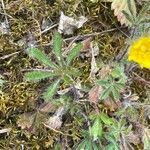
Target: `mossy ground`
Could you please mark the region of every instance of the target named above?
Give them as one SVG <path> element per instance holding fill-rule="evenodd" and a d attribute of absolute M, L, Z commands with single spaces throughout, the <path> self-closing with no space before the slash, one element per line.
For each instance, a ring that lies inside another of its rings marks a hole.
<path fill-rule="evenodd" d="M 0 73 L 4 76 L 6 81 L 3 90 L 3 94 L 0 95 L 0 128 L 11 128 L 11 132 L 8 134 L 0 134 L 0 149 L 21 149 L 23 145 L 27 149 L 54 149 L 55 143 L 61 143 L 67 149 L 71 149 L 74 143 L 78 142 L 82 136 L 80 132 L 83 118 L 73 118 L 68 114 L 64 119 L 63 127 L 61 128 L 61 132 L 57 132 L 46 129 L 43 125 L 38 125 L 42 118 L 46 118 L 48 114 L 42 114 L 38 115 L 36 123 L 37 128 L 36 133 L 29 132 L 18 127 L 18 119 L 24 112 L 38 113 L 36 109 L 38 104 L 41 103 L 40 94 L 43 89 L 45 84 L 28 83 L 23 80 L 24 72 L 21 70 L 29 68 L 33 68 L 39 64 L 28 56 L 26 52 L 27 45 L 26 40 L 22 41 L 30 32 L 34 33 L 35 39 L 40 47 L 50 54 L 52 50 L 52 46 L 43 46 L 47 43 L 51 42 L 54 31 L 56 31 L 57 27 L 52 29 L 44 34 L 41 34 L 41 23 L 43 19 L 51 18 L 50 19 L 53 25 L 59 22 L 60 12 L 63 11 L 65 15 L 76 17 L 83 15 L 89 19 L 80 30 L 79 28 L 74 35 L 85 34 L 90 33 L 99 32 L 120 26 L 110 9 L 109 3 L 92 3 L 88 0 L 81 0 L 76 8 L 77 0 L 34 0 L 36 1 L 28 0 L 4 0 L 6 12 L 9 16 L 7 17 L 9 21 L 10 29 L 9 35 L 0 35 L 0 57 L 16 52 L 20 52 L 6 59 L 0 59 Z M 118 30 L 106 33 L 92 37 L 98 43 L 100 54 L 97 59 L 101 59 L 105 63 L 111 63 L 117 55 L 125 46 L 126 36 Z M 145 96 L 148 85 L 135 76 L 131 71 L 130 76 L 133 77 L 133 81 L 131 85 L 132 91 L 141 97 Z M 150 72 L 146 69 L 137 68 L 134 72 L 146 81 L 150 79 Z M 88 61 L 91 61 L 87 58 L 86 63 L 80 62 L 74 65 L 78 66 L 82 65 L 82 69 L 84 70 L 83 80 L 87 83 L 86 79 L 89 73 Z M 92 109 L 92 108 L 89 104 L 81 106 L 89 113 Z M 123 29 L 128 35 L 128 28 Z M 141 109 L 138 113 L 142 113 Z M 64 36 L 63 39 L 68 38 Z M 68 136 L 69 133 L 72 136 Z"/>

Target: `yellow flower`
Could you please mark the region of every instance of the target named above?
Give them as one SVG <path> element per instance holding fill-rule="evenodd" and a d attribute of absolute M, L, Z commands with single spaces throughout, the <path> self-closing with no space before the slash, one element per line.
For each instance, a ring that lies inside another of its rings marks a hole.
<path fill-rule="evenodd" d="M 130 46 L 129 51 L 128 59 L 129 61 L 133 61 L 139 64 L 141 67 L 150 68 L 150 37 L 142 37 L 137 40 Z"/>

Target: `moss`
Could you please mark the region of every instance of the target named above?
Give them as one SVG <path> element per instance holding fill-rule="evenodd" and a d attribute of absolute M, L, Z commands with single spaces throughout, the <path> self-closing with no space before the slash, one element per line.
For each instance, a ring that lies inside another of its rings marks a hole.
<path fill-rule="evenodd" d="M 6 59 L 0 61 L 0 65 L 1 73 L 4 75 L 6 82 L 4 89 L 4 93 L 0 95 L 0 128 L 10 128 L 12 129 L 10 134 L 4 134 L 0 136 L 0 149 L 19 149 L 23 146 L 27 149 L 33 149 L 40 150 L 53 149 L 58 142 L 71 149 L 74 144 L 80 142 L 82 138 L 81 130 L 89 128 L 88 127 L 85 120 L 82 115 L 76 114 L 72 116 L 66 114 L 62 128 L 60 130 L 62 133 L 47 129 L 40 121 L 53 114 L 53 111 L 49 114 L 40 115 L 37 121 L 40 125 L 37 123 L 37 129 L 36 133 L 32 133 L 18 126 L 18 119 L 21 118 L 24 113 L 38 113 L 38 102 L 41 103 L 41 92 L 49 82 L 41 82 L 39 86 L 35 84 L 25 82 L 23 79 L 24 74 L 23 69 L 32 68 L 41 68 L 38 62 L 28 57 L 26 49 L 27 47 L 28 36 L 29 32 L 34 33 L 35 40 L 41 49 L 45 50 L 48 54 L 54 56 L 51 52 L 52 47 L 50 46 L 45 47 L 44 44 L 51 42 L 52 36 L 56 28 L 52 29 L 48 32 L 41 35 L 41 24 L 43 19 L 50 19 L 52 24 L 59 23 L 60 11 L 63 11 L 66 16 L 67 15 L 76 18 L 82 15 L 88 18 L 88 20 L 84 25 L 84 26 L 76 31 L 75 35 L 99 32 L 110 29 L 115 27 L 116 21 L 111 10 L 109 8 L 109 4 L 99 2 L 93 3 L 88 0 L 76 1 L 78 0 L 33 0 L 6 0 L 5 5 L 7 14 L 12 17 L 8 17 L 10 27 L 10 31 L 9 35 L 0 35 L 0 57 L 19 51 L 19 53 Z M 102 34 L 93 37 L 93 40 L 98 43 L 100 54 L 96 58 L 99 64 L 102 62 L 107 64 L 112 62 L 114 58 L 125 46 L 125 36 L 116 30 L 110 33 Z M 89 76 L 91 65 L 91 58 L 85 58 L 83 59 L 79 58 L 74 61 L 73 66 L 79 68 L 82 74 L 76 81 L 80 81 L 88 87 L 94 86 L 88 78 Z M 146 91 L 147 87 L 142 81 L 135 80 L 131 86 L 132 90 L 141 97 L 146 97 Z M 93 106 L 83 103 L 79 103 L 80 107 L 72 104 L 75 108 L 71 107 L 76 113 L 76 106 L 79 111 L 85 111 L 89 116 L 93 111 Z M 137 69 L 135 72 L 140 76 L 146 80 L 150 80 L 150 75 L 149 70 L 142 69 Z M 103 105 L 99 104 L 99 110 L 104 110 Z M 66 42 L 66 48 L 69 42 Z"/>

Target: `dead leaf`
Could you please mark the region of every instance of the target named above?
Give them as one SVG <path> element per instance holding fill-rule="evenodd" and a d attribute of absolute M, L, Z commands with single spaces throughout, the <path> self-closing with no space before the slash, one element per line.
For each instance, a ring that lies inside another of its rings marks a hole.
<path fill-rule="evenodd" d="M 91 62 L 91 66 L 90 77 L 91 79 L 95 79 L 95 75 L 99 69 L 97 66 L 96 59 L 95 61 L 95 57 L 98 53 L 99 51 L 100 50 L 96 48 L 98 47 L 93 46 L 92 42 L 91 45 L 91 53 L 92 57 Z"/>
<path fill-rule="evenodd" d="M 3 128 L 5 129 L 0 129 L 0 134 L 7 133 L 8 133 L 13 129 L 9 128 Z"/>
<path fill-rule="evenodd" d="M 44 124 L 47 128 L 54 129 L 59 129 L 61 127 L 62 123 L 62 116 L 65 112 L 64 107 L 62 107 L 58 108 L 58 109 L 52 117 L 50 117 L 48 121 Z"/>
<path fill-rule="evenodd" d="M 17 121 L 18 127 L 21 127 L 21 129 L 25 129 L 30 130 L 32 127 L 36 113 L 25 113 L 21 115 L 20 115 L 18 120 Z M 34 129 L 33 130 L 34 132 Z"/>
<path fill-rule="evenodd" d="M 39 107 L 39 111 L 44 113 L 48 113 L 54 110 L 54 108 L 55 108 L 51 102 L 47 102 L 43 104 Z"/>
<path fill-rule="evenodd" d="M 99 96 L 103 89 L 102 88 L 100 85 L 95 85 L 89 92 L 89 101 L 93 103 L 98 103 Z"/>
<path fill-rule="evenodd" d="M 83 25 L 87 20 L 88 19 L 83 16 L 80 16 L 78 20 L 75 19 L 71 17 L 69 17 L 63 14 L 65 13 L 61 12 L 61 14 L 58 28 L 58 32 L 62 33 L 66 35 L 70 35 L 73 34 L 74 30 L 78 28 L 81 28 Z"/>
<path fill-rule="evenodd" d="M 128 13 L 129 15 L 130 13 L 128 5 L 127 0 L 113 0 L 111 5 L 111 9 L 114 10 L 114 15 L 117 16 L 118 21 L 121 23 L 122 26 L 123 24 L 127 26 L 131 26 L 132 24 L 126 17 L 123 13 L 122 11 L 124 11 Z M 136 8 L 134 0 L 130 0 L 131 2 L 132 11 L 133 11 L 135 17 L 136 13 Z"/>
<path fill-rule="evenodd" d="M 63 95 L 67 93 L 71 90 L 71 87 L 61 90 L 60 90 L 56 92 L 60 95 Z"/>
<path fill-rule="evenodd" d="M 10 29 L 9 24 L 5 21 L 6 22 L 1 22 L 0 25 L 0 34 L 5 35 L 10 33 Z"/>
<path fill-rule="evenodd" d="M 132 132 L 131 131 L 128 135 L 128 140 L 129 142 L 135 144 L 133 145 L 138 145 L 140 143 L 140 139 L 139 135 Z"/>
<path fill-rule="evenodd" d="M 43 18 L 41 25 L 41 30 L 43 31 L 50 27 L 51 25 L 52 27 L 52 21 L 48 18 Z"/>
<path fill-rule="evenodd" d="M 82 41 L 83 47 L 81 50 L 81 52 L 89 52 L 91 49 L 91 39 L 93 38 L 90 37 Z"/>
<path fill-rule="evenodd" d="M 132 24 L 127 18 L 126 20 L 126 16 L 121 12 L 123 11 L 127 12 L 129 15 L 130 13 L 128 5 L 127 0 L 101 0 L 104 2 L 112 2 L 111 7 L 112 10 L 114 10 L 114 15 L 116 16 L 118 20 L 121 24 L 122 25 L 131 26 Z M 134 14 L 135 17 L 136 15 L 136 10 L 135 1 L 133 0 L 131 0 L 132 10 Z"/>
<path fill-rule="evenodd" d="M 118 109 L 121 105 L 121 102 L 120 101 L 114 102 L 112 99 L 108 98 L 104 101 L 102 101 L 102 102 L 106 108 L 112 112 L 113 112 Z"/>
<path fill-rule="evenodd" d="M 51 129 L 51 128 L 54 129 L 59 129 L 61 127 L 62 123 L 62 122 L 61 118 L 57 116 L 52 116 L 54 117 L 50 117 L 48 121 L 45 125 L 47 127 Z"/>
<path fill-rule="evenodd" d="M 104 65 L 106 66 L 103 66 L 101 70 L 99 72 L 99 78 L 102 79 L 103 79 L 107 76 L 112 72 L 112 70 L 109 65 Z"/>
<path fill-rule="evenodd" d="M 123 94 L 123 98 L 124 100 L 133 101 L 137 101 L 139 98 L 140 97 L 136 95 L 138 94 L 133 94 L 128 96 Z"/>

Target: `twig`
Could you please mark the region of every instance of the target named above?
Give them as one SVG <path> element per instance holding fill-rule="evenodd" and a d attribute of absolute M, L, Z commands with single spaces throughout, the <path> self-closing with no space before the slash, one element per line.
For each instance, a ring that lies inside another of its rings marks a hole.
<path fill-rule="evenodd" d="M 4 56 L 0 57 L 0 60 L 3 60 L 8 58 L 21 52 L 22 51 L 17 51 L 19 52 L 15 52 Z"/>
<path fill-rule="evenodd" d="M 79 37 L 75 40 L 81 40 L 81 39 L 93 36 L 95 36 L 106 33 L 118 30 L 117 28 L 113 28 L 108 30 L 107 30 L 95 33 L 93 33 L 82 35 L 78 35 Z M 64 39 L 64 41 L 68 41 L 73 40 L 78 36 L 74 36 L 69 38 Z"/>
<path fill-rule="evenodd" d="M 3 15 L 7 16 L 12 19 L 15 20 L 15 18 L 14 18 L 10 15 L 9 14 L 0 12 L 1 15 Z"/>
<path fill-rule="evenodd" d="M 11 128 L 6 128 L 4 129 L 0 129 L 0 134 L 7 133 L 9 133 L 11 130 Z"/>
<path fill-rule="evenodd" d="M 119 26 L 118 28 L 118 26 L 109 15 L 110 20 L 115 23 L 116 24 L 114 24 L 117 29 L 124 35 L 128 38 L 130 38 L 130 36 L 128 36 L 124 31 L 123 32 Z"/>
<path fill-rule="evenodd" d="M 72 137 L 72 135 L 64 133 L 60 131 L 55 129 L 44 123 L 44 126 L 52 130 L 57 133 L 59 133 L 65 136 L 69 136 Z"/>
<path fill-rule="evenodd" d="M 127 54 L 128 50 L 128 48 L 131 46 L 128 44 L 123 52 L 121 51 L 122 52 L 118 54 L 116 58 L 116 59 L 118 62 L 122 60 L 125 55 Z M 131 32 L 131 34 L 129 38 L 132 39 L 134 36 L 136 29 L 136 28 L 135 26 Z"/>
<path fill-rule="evenodd" d="M 133 73 L 137 78 L 138 79 L 148 85 L 150 85 L 150 81 L 148 81 L 143 78 L 137 74 L 133 72 Z"/>
<path fill-rule="evenodd" d="M 72 40 L 69 44 L 67 48 L 62 54 L 64 56 L 69 52 L 71 47 L 73 44 L 80 36 L 78 36 L 80 35 L 76 36 L 76 38 Z"/>
<path fill-rule="evenodd" d="M 107 30 L 95 33 L 92 33 L 83 35 L 79 35 L 68 38 L 64 39 L 63 41 L 65 42 L 73 40 L 74 42 L 78 40 L 82 40 L 83 38 L 92 37 L 90 36 L 95 36 L 106 33 L 111 32 L 118 30 L 117 28 L 114 28 Z M 43 46 L 49 46 L 53 43 L 49 42 L 51 43 L 43 44 Z"/>
<path fill-rule="evenodd" d="M 5 10 L 5 7 L 4 2 L 5 1 L 1 0 L 1 2 L 4 14 L 6 14 L 7 14 Z M 7 24 L 9 24 L 7 16 L 5 15 L 5 19 Z"/>
<path fill-rule="evenodd" d="M 41 30 L 41 34 L 43 34 L 47 32 L 53 28 L 59 25 L 57 24 L 55 24 L 51 26 L 42 31 Z"/>

